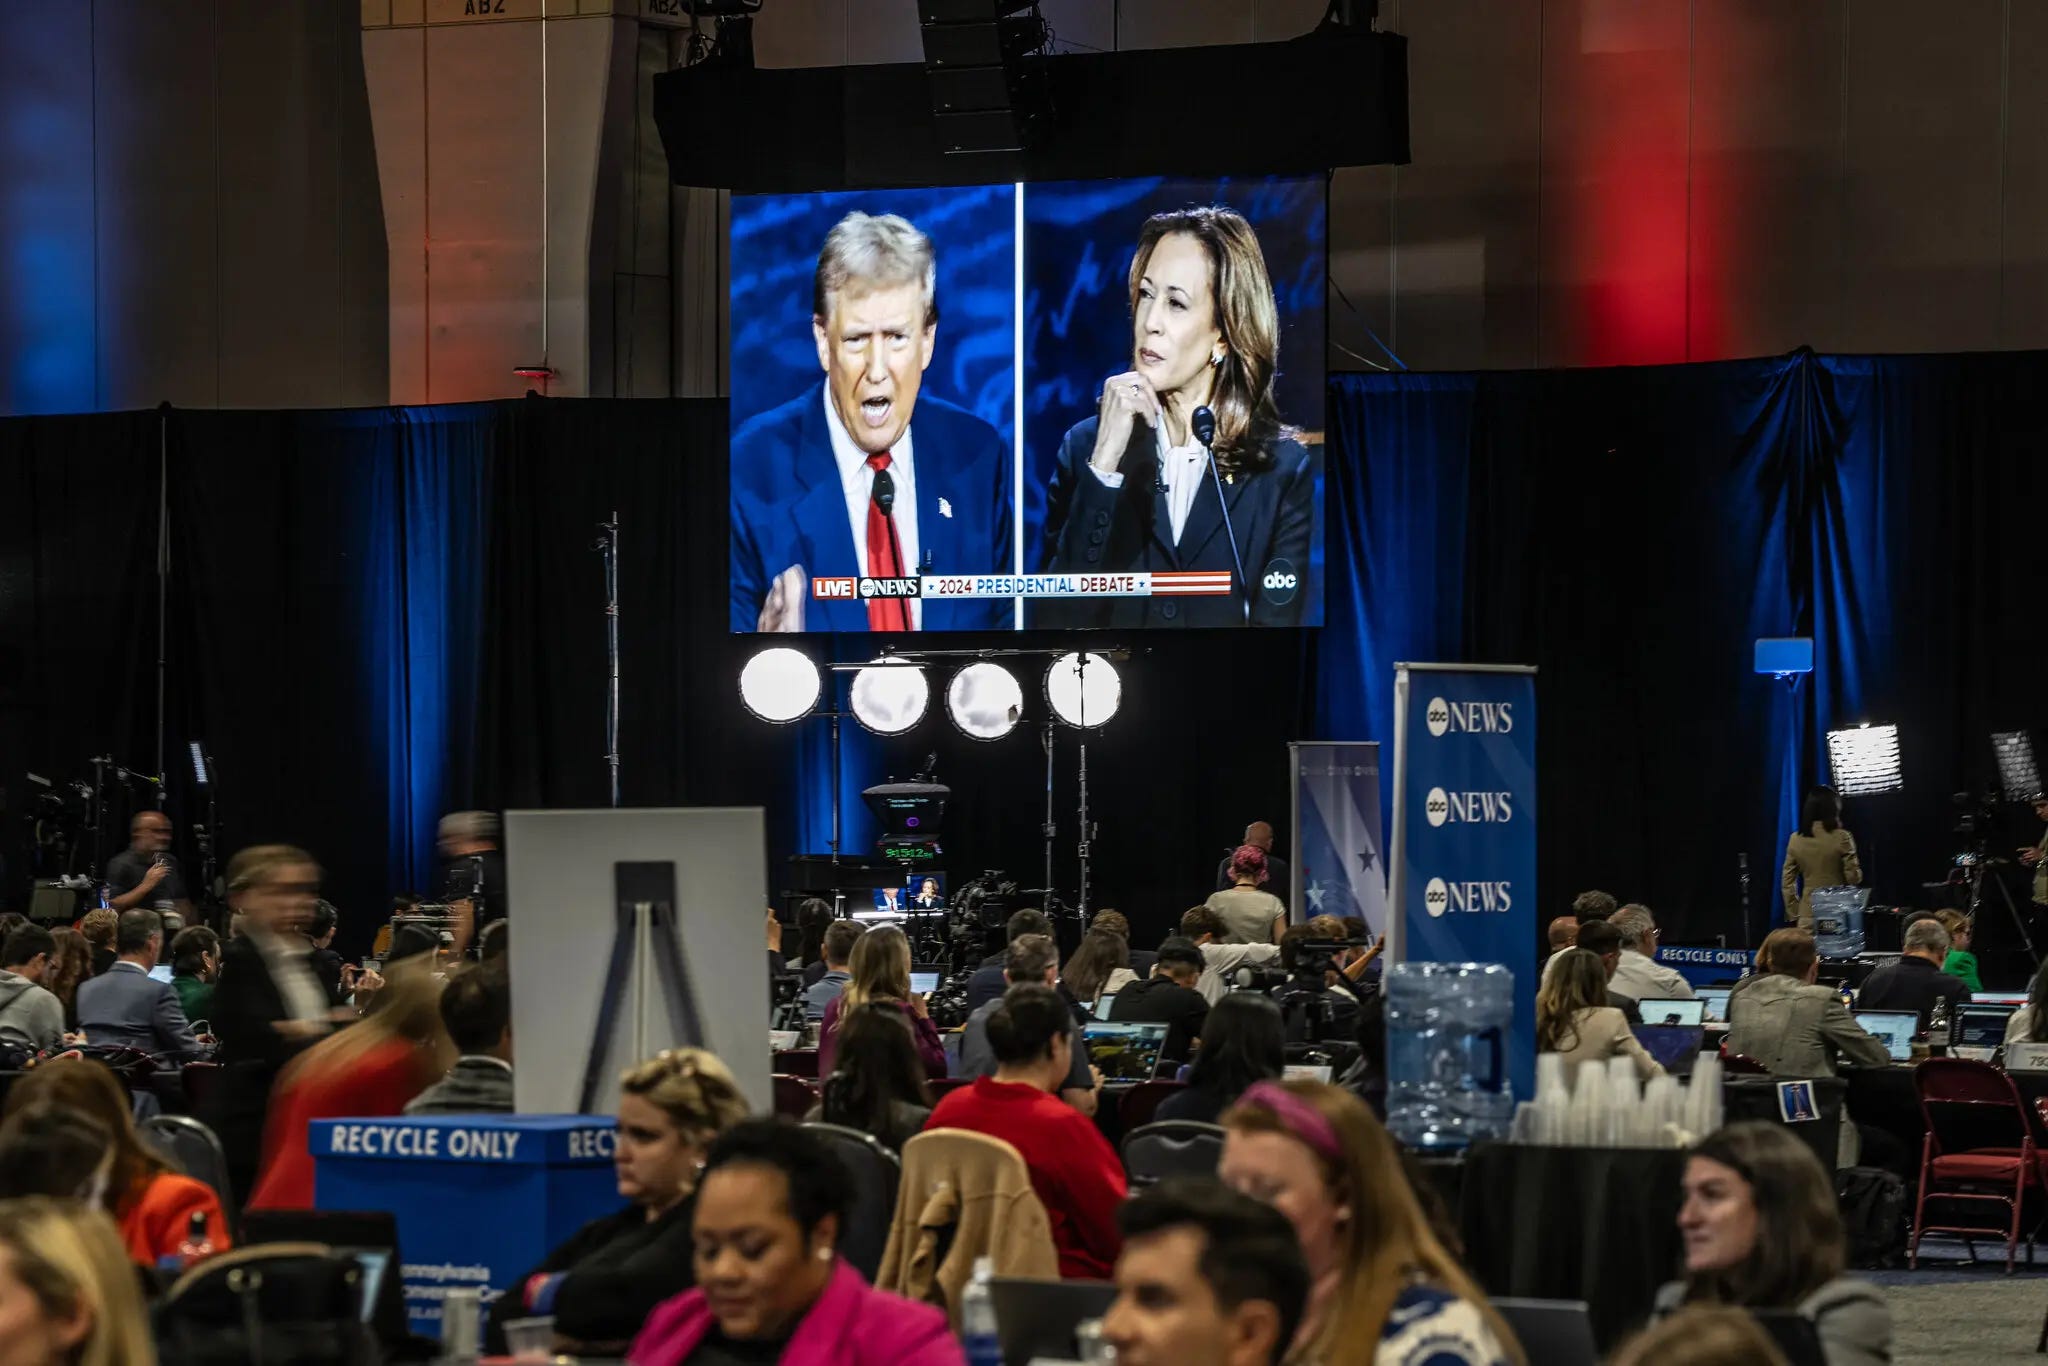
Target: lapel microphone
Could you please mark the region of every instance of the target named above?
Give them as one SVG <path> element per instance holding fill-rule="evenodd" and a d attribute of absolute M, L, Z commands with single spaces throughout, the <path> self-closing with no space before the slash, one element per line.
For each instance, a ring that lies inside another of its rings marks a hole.
<path fill-rule="evenodd" d="M 886 516 L 891 514 L 895 495 L 893 479 L 887 469 L 875 470 L 872 486 L 872 497 Z"/>

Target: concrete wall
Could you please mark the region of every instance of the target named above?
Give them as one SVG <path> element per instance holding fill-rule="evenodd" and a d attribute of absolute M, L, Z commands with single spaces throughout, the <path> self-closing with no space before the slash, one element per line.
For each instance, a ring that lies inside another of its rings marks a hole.
<path fill-rule="evenodd" d="M 381 402 L 387 392 L 383 222 L 370 138 L 354 0 L 15 0 L 0 9 L 0 414 L 150 407 L 162 401 L 188 406 L 279 406 Z"/>
<path fill-rule="evenodd" d="M 551 394 L 717 394 L 725 391 L 724 194 L 669 187 L 649 108 L 649 79 L 680 55 L 673 0 L 503 0 L 504 19 L 463 22 L 461 0 L 16 0 L 0 9 L 0 413 L 191 404 L 266 406 L 457 401 L 525 392 L 515 365 L 552 365 Z M 1332 180 L 1332 365 L 1390 364 L 1381 342 L 1416 369 L 1651 363 L 1779 352 L 1805 343 L 1829 351 L 1934 351 L 2048 346 L 2048 6 L 2000 0 L 1609 0 L 1382 0 L 1385 25 L 1410 36 L 1413 165 L 1341 171 Z M 1045 0 L 1063 46 L 1109 48 L 1285 39 L 1313 26 L 1326 0 Z M 918 60 L 915 0 L 768 0 L 755 30 L 758 59 L 768 66 Z"/>
<path fill-rule="evenodd" d="M 1332 180 L 1332 273 L 1347 298 L 1331 297 L 1331 364 L 1390 363 L 1373 333 L 1414 369 L 1451 369 L 1663 362 L 1775 353 L 1803 344 L 1843 352 L 2034 348 L 2048 342 L 2048 7 L 2019 0 L 1953 0 L 1936 7 L 1904 0 L 1381 0 L 1382 25 L 1409 36 L 1413 165 L 1340 171 Z M 1274 40 L 1304 32 L 1322 16 L 1325 0 L 1046 0 L 1044 11 L 1064 43 L 1103 48 Z M 918 59 L 914 0 L 770 0 L 757 26 L 757 56 L 770 66 Z"/>

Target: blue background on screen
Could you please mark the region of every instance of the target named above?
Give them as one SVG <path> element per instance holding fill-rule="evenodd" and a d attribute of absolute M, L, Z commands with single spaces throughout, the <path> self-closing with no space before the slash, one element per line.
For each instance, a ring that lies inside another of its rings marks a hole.
<path fill-rule="evenodd" d="M 829 229 L 850 211 L 900 214 L 933 239 L 937 262 L 938 334 L 933 358 L 920 390 L 960 405 L 996 427 L 1007 447 L 1013 440 L 1014 374 L 1014 188 L 1009 185 L 775 196 L 732 196 L 730 237 L 730 411 L 732 427 L 823 383 L 812 334 L 812 285 L 819 250 Z"/>
<path fill-rule="evenodd" d="M 1152 213 L 1201 204 L 1226 204 L 1244 215 L 1256 231 L 1273 281 L 1282 330 L 1276 396 L 1282 420 L 1319 439 L 1324 426 L 1327 190 L 1322 177 L 1204 181 L 1149 179 L 1034 184 L 1025 186 L 1025 565 L 1035 569 L 1043 563 L 1044 492 L 1055 468 L 1060 441 L 1074 423 L 1094 413 L 1103 380 L 1131 366 L 1132 337 L 1127 278 L 1139 231 Z M 1303 625 L 1322 625 L 1324 546 L 1322 485 L 1319 480 Z M 1320 471 L 1321 445 L 1309 444 Z"/>

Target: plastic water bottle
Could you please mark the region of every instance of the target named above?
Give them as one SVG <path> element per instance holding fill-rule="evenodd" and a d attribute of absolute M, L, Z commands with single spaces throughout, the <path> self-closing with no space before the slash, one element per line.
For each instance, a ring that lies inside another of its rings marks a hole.
<path fill-rule="evenodd" d="M 1930 1050 L 1937 1050 L 1936 1056 L 1943 1055 L 1952 1043 L 1952 1024 L 1948 996 L 1938 996 L 1931 1009 L 1927 1034 Z"/>
<path fill-rule="evenodd" d="M 993 1274 L 992 1261 L 988 1256 L 976 1258 L 971 1278 L 962 1295 L 960 1317 L 962 1344 L 967 1366 L 1003 1366 L 1004 1359 L 998 1333 L 997 1321 L 989 1282 Z"/>
<path fill-rule="evenodd" d="M 1854 958 L 1863 952 L 1866 945 L 1864 919 L 1869 889 L 1846 887 L 1819 888 L 1810 893 L 1814 937 L 1817 950 L 1824 958 Z"/>
<path fill-rule="evenodd" d="M 1428 1150 L 1460 1149 L 1480 1140 L 1506 1138 L 1510 1131 L 1515 1107 L 1512 1087 L 1506 1074 L 1505 1035 L 1513 1016 L 1513 974 L 1499 964 L 1409 963 L 1389 968 L 1385 979 L 1388 1062 L 1387 1127 L 1396 1139 L 1409 1147 Z"/>

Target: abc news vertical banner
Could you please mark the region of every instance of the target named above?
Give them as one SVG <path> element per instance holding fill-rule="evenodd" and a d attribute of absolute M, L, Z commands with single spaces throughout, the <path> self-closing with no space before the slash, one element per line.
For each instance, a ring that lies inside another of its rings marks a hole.
<path fill-rule="evenodd" d="M 1399 664 L 1396 669 L 1391 961 L 1502 963 L 1514 973 L 1515 1007 L 1507 1038 L 1509 1069 L 1518 1097 L 1530 1098 L 1534 1084 L 1534 1001 L 1537 982 L 1537 902 L 1535 669 L 1526 667 Z"/>
<path fill-rule="evenodd" d="M 1387 878 L 1382 846 L 1381 771 L 1378 742 L 1291 742 L 1294 779 L 1292 886 L 1288 891 L 1291 922 L 1298 923 L 1320 914 L 1362 918 L 1375 934 L 1387 930 Z"/>

